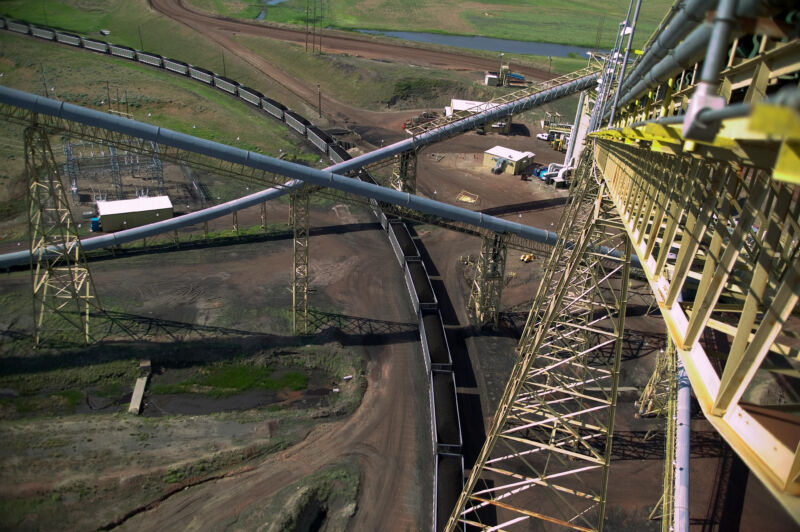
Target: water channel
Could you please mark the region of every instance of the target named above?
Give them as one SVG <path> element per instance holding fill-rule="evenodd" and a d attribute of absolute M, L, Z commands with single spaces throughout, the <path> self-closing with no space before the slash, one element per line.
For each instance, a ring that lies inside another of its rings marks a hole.
<path fill-rule="evenodd" d="M 581 58 L 587 58 L 586 52 L 591 50 L 586 47 L 581 47 L 547 43 L 490 38 L 479 36 L 470 36 L 448 35 L 419 32 L 360 30 L 356 30 L 362 33 L 390 36 L 411 41 L 459 47 L 472 49 L 511 53 L 558 57 L 567 57 L 574 53 Z"/>

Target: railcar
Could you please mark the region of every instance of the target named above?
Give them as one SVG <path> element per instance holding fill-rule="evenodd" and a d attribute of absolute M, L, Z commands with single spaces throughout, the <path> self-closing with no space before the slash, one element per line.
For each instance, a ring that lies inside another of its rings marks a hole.
<path fill-rule="evenodd" d="M 229 78 L 223 77 L 224 76 L 214 75 L 213 82 L 214 86 L 228 93 L 236 95 L 237 93 L 238 82 Z"/>
<path fill-rule="evenodd" d="M 349 153 L 336 143 L 330 145 L 329 150 L 329 156 L 335 163 L 339 163 L 343 162 L 352 158 Z M 366 180 L 362 178 L 362 180 Z"/>
<path fill-rule="evenodd" d="M 456 505 L 464 484 L 464 465 L 463 454 L 439 453 L 436 456 L 436 466 L 434 476 L 433 531 L 438 532 L 445 529 L 452 510 Z"/>
<path fill-rule="evenodd" d="M 132 48 L 125 46 L 109 43 L 109 48 L 111 55 L 131 60 L 136 60 L 136 50 Z"/>
<path fill-rule="evenodd" d="M 189 65 L 184 62 L 164 57 L 163 60 L 163 68 L 165 69 L 185 76 L 189 74 Z"/>
<path fill-rule="evenodd" d="M 448 371 L 452 370 L 452 360 L 440 310 L 433 309 L 423 310 L 420 313 L 419 327 L 421 343 L 427 370 L 441 370 Z"/>
<path fill-rule="evenodd" d="M 161 68 L 163 60 L 162 56 L 155 54 L 150 53 L 136 50 L 137 60 L 142 63 Z"/>
<path fill-rule="evenodd" d="M 56 31 L 55 34 L 55 39 L 57 42 L 74 46 L 81 46 L 81 38 L 76 35 L 68 33 Z"/>
<path fill-rule="evenodd" d="M 47 40 L 54 40 L 55 36 L 55 31 L 49 28 L 38 27 L 31 25 L 30 28 L 31 34 L 36 37 Z"/>
<path fill-rule="evenodd" d="M 90 50 L 101 53 L 108 53 L 108 43 L 102 41 L 90 39 L 83 37 L 82 36 L 81 41 L 84 48 Z"/>
<path fill-rule="evenodd" d="M 261 106 L 265 111 L 279 120 L 284 121 L 284 115 L 288 108 L 279 102 L 266 97 L 261 99 Z"/>
<path fill-rule="evenodd" d="M 12 20 L 6 19 L 6 27 L 10 30 L 19 33 L 26 34 L 30 34 L 30 28 L 29 24 Z"/>
<path fill-rule="evenodd" d="M 307 126 L 311 125 L 309 121 L 300 115 L 292 111 L 286 110 L 284 113 L 284 119 L 287 125 L 299 133 L 304 136 L 306 135 Z"/>
<path fill-rule="evenodd" d="M 434 424 L 436 436 L 436 447 L 438 453 L 461 453 L 462 445 L 462 439 L 454 375 L 453 371 L 439 371 L 433 370 L 431 377 L 431 387 L 433 399 Z"/>
<path fill-rule="evenodd" d="M 214 73 L 203 68 L 190 65 L 189 68 L 189 76 L 194 79 L 196 79 L 210 85 L 213 84 Z"/>
<path fill-rule="evenodd" d="M 329 146 L 334 143 L 333 139 L 323 131 L 312 125 L 307 125 L 307 139 L 313 144 L 323 153 L 327 155 L 328 153 Z"/>
<path fill-rule="evenodd" d="M 251 88 L 239 85 L 238 88 L 238 94 L 241 99 L 257 107 L 261 107 L 261 101 L 264 97 L 263 94 L 256 90 Z"/>

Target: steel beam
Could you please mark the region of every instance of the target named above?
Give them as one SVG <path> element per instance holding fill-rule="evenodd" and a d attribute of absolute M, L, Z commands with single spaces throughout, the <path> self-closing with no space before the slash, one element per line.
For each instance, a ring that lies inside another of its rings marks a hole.
<path fill-rule="evenodd" d="M 94 293 L 92 279 L 81 249 L 77 231 L 46 130 L 34 124 L 25 129 L 25 167 L 28 180 L 28 213 L 34 320 L 34 341 L 37 346 L 50 341 L 70 342 L 74 340 L 76 331 L 81 342 L 89 344 L 90 340 L 90 310 L 98 305 Z M 58 254 L 43 253 L 48 247 L 56 245 L 62 250 Z"/>
<path fill-rule="evenodd" d="M 487 530 L 529 529 L 535 521 L 559 525 L 576 530 L 600 530 L 603 524 L 626 303 L 631 247 L 603 185 L 594 180 L 592 161 L 584 156 L 569 203 L 560 222 L 560 238 L 551 256 L 519 344 L 520 353 L 482 449 L 447 526 L 447 530 L 464 529 L 472 526 Z M 597 252 L 600 246 L 620 252 L 615 256 Z"/>

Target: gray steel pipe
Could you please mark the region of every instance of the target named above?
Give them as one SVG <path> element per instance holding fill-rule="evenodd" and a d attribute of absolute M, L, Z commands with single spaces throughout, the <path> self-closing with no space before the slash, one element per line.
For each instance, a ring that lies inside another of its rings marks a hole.
<path fill-rule="evenodd" d="M 657 37 L 631 71 L 627 79 L 621 86 L 621 91 L 623 95 L 646 75 L 652 67 L 662 59 L 699 23 L 703 20 L 707 11 L 713 7 L 715 0 L 691 0 L 684 3 L 668 25 Z"/>
<path fill-rule="evenodd" d="M 559 86 L 554 87 L 513 102 L 498 105 L 492 109 L 478 113 L 469 117 L 384 147 L 332 166 L 328 168 L 331 172 L 344 173 L 384 160 L 397 154 L 437 142 L 455 134 L 470 130 L 484 123 L 496 120 L 505 117 L 509 114 L 518 113 L 577 92 L 580 92 L 595 85 L 601 73 L 594 73 Z"/>
<path fill-rule="evenodd" d="M 405 207 L 501 233 L 511 233 L 531 240 L 553 245 L 558 238 L 555 233 L 483 214 L 443 203 L 337 175 L 332 172 L 358 168 L 366 164 L 364 156 L 355 162 L 349 161 L 334 166 L 329 170 L 318 170 L 151 125 L 0 86 L 0 102 L 50 116 L 108 130 L 261 170 L 297 179 L 310 184 L 334 188 L 350 193 Z M 274 190 L 256 194 L 212 208 L 217 210 L 205 214 L 201 211 L 172 220 L 97 238 L 108 238 L 97 242 L 97 247 L 134 240 L 196 223 L 231 212 L 279 196 L 299 184 L 295 182 Z M 504 111 L 495 109 L 465 120 L 468 124 L 451 124 L 450 131 L 463 131 Z M 597 76 L 588 76 L 570 83 L 570 88 L 561 87 L 547 91 L 554 98 L 556 93 L 578 90 L 593 83 Z M 412 147 L 415 139 L 409 139 L 383 149 L 381 154 L 373 156 L 372 160 L 382 160 L 389 153 L 400 153 Z M 29 252 L 23 259 L 18 252 L 12 259 L 5 255 L 0 262 L 0 268 L 28 263 Z M 433 131 L 420 136 L 416 141 L 433 142 L 447 134 Z M 535 105 L 537 95 L 533 95 L 523 105 Z"/>
<path fill-rule="evenodd" d="M 653 86 L 663 82 L 696 62 L 703 54 L 712 31 L 712 24 L 703 24 L 690 33 L 688 37 L 673 50 L 669 51 L 663 59 L 651 69 L 640 76 L 638 82 L 630 89 L 620 96 L 618 107 L 623 107 Z"/>
<path fill-rule="evenodd" d="M 673 20 L 633 69 L 626 82 L 621 88 L 621 94 L 618 107 L 623 107 L 652 87 L 664 82 L 682 70 L 689 67 L 703 55 L 711 37 L 712 24 L 705 24 L 695 27 L 698 22 L 704 19 L 706 12 L 715 4 L 715 0 L 691 0 L 684 10 L 678 13 Z M 738 0 L 735 12 L 736 16 L 746 18 L 762 16 L 770 16 L 793 7 L 795 0 Z M 678 47 L 674 46 L 688 34 Z M 724 46 L 729 43 L 725 42 L 717 45 Z"/>
<path fill-rule="evenodd" d="M 84 251 L 88 251 L 116 246 L 165 233 L 211 220 L 239 210 L 253 206 L 278 197 L 303 184 L 301 180 L 293 180 L 281 187 L 271 188 L 251 195 L 175 218 L 99 236 L 81 239 L 81 246 Z M 29 250 L 0 255 L 0 268 L 29 264 L 31 254 Z M 52 246 L 47 249 L 57 254 L 64 246 Z"/>
<path fill-rule="evenodd" d="M 630 33 L 627 40 L 625 52 L 621 67 L 619 81 L 621 87 L 624 83 L 626 70 L 629 56 L 635 34 L 635 29 L 641 4 L 641 0 L 636 0 L 636 4 L 632 22 L 629 26 L 626 18 L 626 32 L 630 27 Z M 617 108 L 620 91 L 616 91 L 611 109 L 611 113 L 609 122 L 613 123 L 615 113 Z"/>
<path fill-rule="evenodd" d="M 676 532 L 689 532 L 689 522 L 690 468 L 691 416 L 691 385 L 683 365 L 679 360 L 677 377 L 676 435 L 675 458 L 674 521 Z"/>

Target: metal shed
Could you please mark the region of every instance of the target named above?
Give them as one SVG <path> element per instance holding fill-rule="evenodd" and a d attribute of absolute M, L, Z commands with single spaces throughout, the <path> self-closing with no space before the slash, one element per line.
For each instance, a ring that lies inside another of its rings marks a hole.
<path fill-rule="evenodd" d="M 535 154 L 528 151 L 522 152 L 500 146 L 496 146 L 484 152 L 483 167 L 492 168 L 494 173 L 508 173 L 516 175 L 520 173 L 534 162 Z"/>
<path fill-rule="evenodd" d="M 102 231 L 111 232 L 128 229 L 171 218 L 173 214 L 173 206 L 168 196 L 157 196 L 115 201 L 98 201 L 96 205 Z"/>

